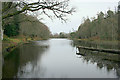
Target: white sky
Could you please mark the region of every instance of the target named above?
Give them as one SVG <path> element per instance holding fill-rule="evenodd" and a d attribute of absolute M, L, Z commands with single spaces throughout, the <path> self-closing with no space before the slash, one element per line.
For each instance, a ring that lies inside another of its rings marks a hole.
<path fill-rule="evenodd" d="M 115 10 L 115 7 L 117 7 L 119 0 L 71 0 L 70 2 L 70 6 L 72 6 L 76 8 L 76 13 L 75 13 L 72 15 L 68 15 L 67 18 L 70 19 L 66 22 L 68 23 L 61 23 L 61 21 L 57 19 L 53 20 L 53 21 L 46 17 L 43 17 L 44 19 L 42 22 L 46 24 L 49 28 L 50 30 L 53 34 L 56 33 L 64 32 L 66 33 L 71 32 L 75 30 L 77 30 L 81 23 L 83 19 L 84 16 L 86 19 L 87 15 L 89 18 L 96 16 L 98 12 L 103 11 L 105 14 L 108 9 L 113 10 Z"/>

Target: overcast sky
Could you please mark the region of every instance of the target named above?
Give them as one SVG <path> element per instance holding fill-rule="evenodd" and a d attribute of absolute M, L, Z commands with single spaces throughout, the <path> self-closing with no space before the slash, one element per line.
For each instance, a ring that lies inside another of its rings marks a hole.
<path fill-rule="evenodd" d="M 46 24 L 49 28 L 52 33 L 55 34 L 53 33 L 58 33 L 63 32 L 68 33 L 78 29 L 78 28 L 83 20 L 83 17 L 87 18 L 86 17 L 88 16 L 90 18 L 96 16 L 98 12 L 103 11 L 105 14 L 106 12 L 106 11 L 110 9 L 111 10 L 115 10 L 115 7 L 117 7 L 119 0 L 70 0 L 70 6 L 72 6 L 76 8 L 76 13 L 75 13 L 72 15 L 67 16 L 68 19 L 70 19 L 66 22 L 68 23 L 61 23 L 61 21 L 57 19 L 53 20 L 53 21 L 46 17 L 44 17 L 44 20 L 42 22 Z"/>

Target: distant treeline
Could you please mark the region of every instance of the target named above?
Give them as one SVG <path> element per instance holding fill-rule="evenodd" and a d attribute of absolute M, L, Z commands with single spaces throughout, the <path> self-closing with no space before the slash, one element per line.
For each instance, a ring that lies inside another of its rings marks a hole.
<path fill-rule="evenodd" d="M 49 28 L 44 24 L 37 19 L 37 18 L 30 15 L 28 15 L 24 13 L 21 14 L 17 15 L 16 15 L 12 17 L 8 18 L 4 20 L 3 21 L 3 25 L 4 35 L 7 35 L 9 37 L 13 37 L 20 36 L 29 37 L 33 38 L 38 37 L 42 39 L 48 39 L 50 34 Z M 10 12 L 16 12 L 17 10 L 17 8 L 13 8 L 12 10 L 8 10 L 5 12 L 3 12 L 3 16 L 4 15 Z M 3 2 L 2 5 L 4 10 L 6 6 L 5 6 Z"/>
<path fill-rule="evenodd" d="M 51 34 L 50 37 L 53 38 L 69 38 L 69 36 L 70 38 L 69 33 L 60 32 L 58 35 L 58 33 L 54 34 Z"/>
<path fill-rule="evenodd" d="M 100 12 L 97 16 L 97 18 L 93 18 L 89 19 L 90 18 L 85 19 L 83 23 L 79 26 L 78 30 L 75 32 L 70 33 L 70 37 L 72 38 L 83 39 L 93 39 L 108 40 L 118 40 L 118 39 L 120 35 L 118 35 L 118 12 L 114 11 L 116 12 L 110 10 L 109 9 L 105 15 L 103 12 Z"/>

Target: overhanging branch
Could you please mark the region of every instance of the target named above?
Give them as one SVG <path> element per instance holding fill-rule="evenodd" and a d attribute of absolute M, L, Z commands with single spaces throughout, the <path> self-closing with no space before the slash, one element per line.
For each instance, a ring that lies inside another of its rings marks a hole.
<path fill-rule="evenodd" d="M 50 1 L 52 0 L 48 1 L 47 0 L 45 1 L 38 0 L 40 1 L 38 2 L 31 3 L 23 2 L 22 1 L 18 4 L 20 5 L 16 7 L 20 7 L 22 9 L 13 13 L 9 13 L 1 18 L 3 19 L 3 20 L 9 17 L 11 17 L 15 15 L 17 15 L 26 11 L 32 11 L 30 12 L 40 11 L 38 10 L 44 11 L 42 12 L 46 15 L 47 14 L 48 18 L 50 16 L 46 11 L 45 13 L 46 8 L 47 10 L 51 10 L 56 17 L 61 19 L 64 20 L 63 15 L 69 14 L 73 14 L 71 13 L 75 11 L 74 8 L 72 8 L 68 10 L 68 1 L 70 0 L 66 0 L 59 2 L 57 0 L 55 1 Z"/>

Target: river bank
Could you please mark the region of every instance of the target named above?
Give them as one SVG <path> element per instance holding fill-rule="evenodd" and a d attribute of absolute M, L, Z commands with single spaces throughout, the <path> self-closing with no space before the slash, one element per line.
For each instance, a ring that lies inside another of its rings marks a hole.
<path fill-rule="evenodd" d="M 29 38 L 23 37 L 15 37 L 11 38 L 6 36 L 4 36 L 4 38 L 2 42 L 2 49 L 3 57 L 5 57 L 16 48 L 23 44 L 28 43 L 32 41 L 40 40 L 44 40 L 45 39 L 39 38 L 33 38 L 35 39 L 28 37 Z"/>
<path fill-rule="evenodd" d="M 74 40 L 74 42 L 79 51 L 80 52 L 76 54 L 80 55 L 84 55 L 84 56 L 88 55 L 92 53 L 93 55 L 97 55 L 99 58 L 101 55 L 105 57 L 101 58 L 104 60 L 108 60 L 118 62 L 120 62 L 120 57 L 119 59 L 120 55 L 120 44 L 119 46 L 120 41 L 114 41 L 100 40 L 95 40 L 81 39 L 78 39 Z M 86 54 L 87 53 L 89 54 Z"/>
<path fill-rule="evenodd" d="M 120 41 L 114 40 L 106 40 L 94 39 L 75 39 L 73 40 L 84 41 L 95 43 L 104 44 L 108 44 L 115 45 L 120 44 Z"/>
<path fill-rule="evenodd" d="M 105 40 L 99 40 L 95 39 L 97 40 L 91 39 L 73 39 L 73 41 L 74 41 L 76 46 L 80 46 L 91 47 L 102 49 L 115 49 L 120 50 L 120 44 L 119 46 L 120 42 L 120 41 L 114 40 L 115 41 Z"/>
<path fill-rule="evenodd" d="M 116 57 L 118 57 L 115 54 L 113 58 L 112 54 L 110 57 L 106 55 L 100 54 L 102 53 L 98 54 L 90 53 L 91 51 L 81 50 L 81 53 L 83 53 L 86 51 L 86 54 L 88 55 L 84 56 L 76 55 L 76 47 L 72 45 L 73 43 L 73 41 L 68 39 L 50 39 L 48 40 L 34 41 L 28 44 L 24 44 L 20 46 L 13 51 L 5 58 L 5 62 L 3 68 L 3 78 L 14 78 L 12 77 L 21 78 L 61 78 L 101 78 L 115 78 L 119 77 L 119 73 L 117 73 L 119 68 L 119 63 L 114 61 L 106 60 L 104 60 L 104 57 L 107 57 L 117 59 Z M 61 66 L 62 65 L 64 66 Z"/>

